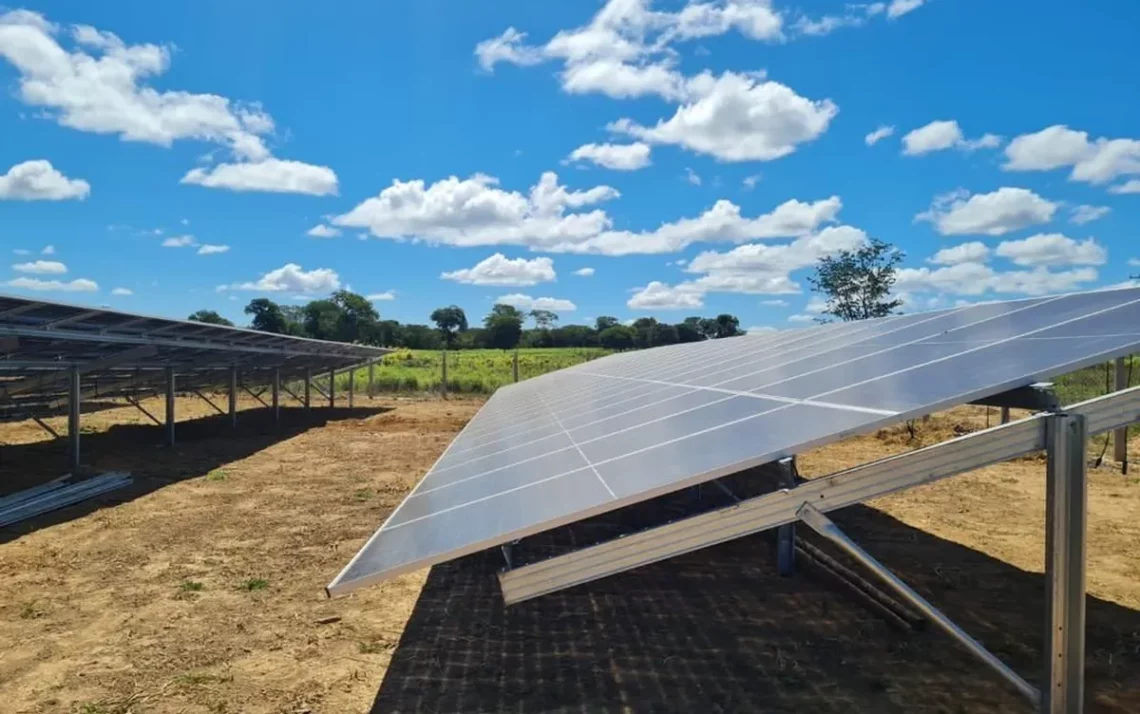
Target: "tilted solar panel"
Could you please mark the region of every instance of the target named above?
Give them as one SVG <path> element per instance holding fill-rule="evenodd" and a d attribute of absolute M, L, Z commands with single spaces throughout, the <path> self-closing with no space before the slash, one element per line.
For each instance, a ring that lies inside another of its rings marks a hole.
<path fill-rule="evenodd" d="M 500 544 L 896 422 L 1022 386 L 1140 349 L 1140 289 L 1123 289 L 973 305 L 947 310 L 674 346 L 611 356 L 500 389 L 450 445 L 440 459 L 327 589 L 334 595 L 383 579 Z"/>

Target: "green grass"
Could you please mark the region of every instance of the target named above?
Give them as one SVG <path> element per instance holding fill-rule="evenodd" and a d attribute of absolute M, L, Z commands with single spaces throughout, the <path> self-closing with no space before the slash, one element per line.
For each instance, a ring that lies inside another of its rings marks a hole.
<path fill-rule="evenodd" d="M 179 584 L 179 590 L 182 592 L 201 592 L 204 588 L 204 584 L 200 582 L 186 580 Z"/>
<path fill-rule="evenodd" d="M 250 592 L 267 589 L 269 585 L 269 581 L 262 578 L 251 578 L 242 583 L 240 588 Z"/>
<path fill-rule="evenodd" d="M 452 393 L 471 394 L 490 394 L 500 387 L 513 382 L 512 352 L 499 350 L 462 350 L 448 352 L 448 391 Z M 442 376 L 442 352 L 438 351 L 400 350 L 386 356 L 375 367 L 375 388 L 377 392 L 422 392 L 439 390 Z M 537 348 L 519 350 L 519 378 L 526 379 L 604 356 L 610 352 L 599 348 Z M 366 389 L 368 369 L 364 368 L 356 372 L 356 390 L 362 392 Z M 337 390 L 342 393 L 347 388 L 349 376 L 344 374 L 338 376 Z"/>
<path fill-rule="evenodd" d="M 221 469 L 216 469 L 208 473 L 205 478 L 207 481 L 216 482 L 223 481 L 228 477 L 225 471 Z"/>

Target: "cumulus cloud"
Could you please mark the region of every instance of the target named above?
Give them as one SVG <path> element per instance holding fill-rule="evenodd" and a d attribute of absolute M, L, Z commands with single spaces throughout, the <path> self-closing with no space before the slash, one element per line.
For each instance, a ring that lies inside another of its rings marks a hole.
<path fill-rule="evenodd" d="M 924 268 L 905 268 L 898 271 L 895 289 L 901 292 L 934 292 L 955 295 L 979 296 L 989 293 L 1029 295 L 1039 295 L 1073 290 L 1098 278 L 1098 272 L 1093 268 L 1082 268 L 1066 271 L 1051 271 L 1043 266 L 1031 270 L 997 271 L 987 265 L 979 263 L 961 263 L 936 269 Z"/>
<path fill-rule="evenodd" d="M 618 144 L 606 143 L 602 144 L 588 143 L 577 148 L 568 156 L 568 161 L 587 161 L 602 167 L 615 170 L 628 171 L 636 170 L 650 165 L 651 148 L 646 144 L 641 142 L 635 142 L 630 144 Z"/>
<path fill-rule="evenodd" d="M 510 259 L 498 252 L 480 262 L 473 267 L 442 273 L 440 278 L 468 284 L 502 286 L 531 286 L 543 282 L 555 281 L 556 277 L 552 258 L 542 257 L 528 260 L 524 258 Z"/>
<path fill-rule="evenodd" d="M 41 254 L 46 255 L 54 255 L 56 252 L 54 245 L 47 245 L 41 250 Z"/>
<path fill-rule="evenodd" d="M 576 305 L 569 300 L 565 299 L 546 297 L 535 298 L 521 293 L 516 293 L 500 296 L 494 303 L 510 305 L 524 311 L 537 310 L 546 310 L 556 312 L 566 312 L 576 310 Z"/>
<path fill-rule="evenodd" d="M 888 18 L 895 19 L 911 12 L 919 8 L 925 4 L 926 0 L 892 0 L 889 4 L 886 10 Z"/>
<path fill-rule="evenodd" d="M 1118 194 L 1140 194 L 1140 179 L 1131 179 L 1121 184 L 1108 188 L 1109 193 Z"/>
<path fill-rule="evenodd" d="M 917 215 L 915 220 L 932 222 L 941 235 L 960 235 L 975 234 L 996 236 L 1051 221 L 1058 205 L 1045 199 L 1029 190 L 1021 188 L 1002 187 L 992 193 L 971 195 L 968 191 L 961 189 L 936 197 L 928 210 Z"/>
<path fill-rule="evenodd" d="M 13 288 L 38 291 L 73 292 L 94 292 L 98 290 L 97 282 L 87 279 L 77 279 L 67 282 L 56 280 L 46 280 L 35 278 L 19 277 L 7 281 L 4 285 Z"/>
<path fill-rule="evenodd" d="M 775 307 L 786 307 L 790 304 L 787 300 L 781 299 L 770 299 L 761 301 L 760 305 Z"/>
<path fill-rule="evenodd" d="M 926 260 L 928 262 L 940 265 L 955 265 L 965 263 L 984 263 L 990 255 L 990 249 L 983 243 L 974 241 L 939 250 L 931 257 Z"/>
<path fill-rule="evenodd" d="M 1099 185 L 1110 182 L 1122 176 L 1140 174 L 1140 140 L 1123 138 L 1117 139 L 1099 138 L 1091 141 L 1087 132 L 1074 130 L 1064 125 L 1053 125 L 1040 131 L 1015 137 L 1005 149 L 1007 160 L 1003 167 L 1007 171 L 1042 171 L 1071 167 L 1070 180 L 1086 182 Z"/>
<path fill-rule="evenodd" d="M 1107 206 L 1099 206 L 1084 204 L 1072 207 L 1069 222 L 1074 224 L 1081 225 L 1089 223 L 1098 220 L 1111 212 L 1111 208 Z"/>
<path fill-rule="evenodd" d="M 341 231 L 337 229 L 324 224 L 318 224 L 306 232 L 306 235 L 317 238 L 332 238 L 340 235 Z"/>
<path fill-rule="evenodd" d="M 574 275 L 582 277 L 592 277 L 595 273 L 595 269 L 591 267 L 584 267 L 574 271 Z"/>
<path fill-rule="evenodd" d="M 692 185 L 700 186 L 702 184 L 702 180 L 700 176 L 694 171 L 691 168 L 687 167 L 685 169 L 685 177 L 686 181 Z"/>
<path fill-rule="evenodd" d="M 873 131 L 867 134 L 864 138 L 865 144 L 868 146 L 872 146 L 880 141 L 893 135 L 895 131 L 895 126 L 883 125 L 877 128 Z"/>
<path fill-rule="evenodd" d="M 257 162 L 223 163 L 207 168 L 195 168 L 186 173 L 179 182 L 213 188 L 221 188 L 242 192 L 250 191 L 305 194 L 317 196 L 336 195 L 338 190 L 337 177 L 332 168 L 295 161 L 268 158 Z"/>
<path fill-rule="evenodd" d="M 1038 234 L 1022 240 L 1007 241 L 1000 243 L 995 251 L 997 255 L 1009 259 L 1019 266 L 1052 266 L 1101 265 L 1106 262 L 1107 254 L 1105 249 L 1092 238 L 1082 241 L 1078 241 L 1063 235 L 1055 234 Z"/>
<path fill-rule="evenodd" d="M 272 159 L 264 140 L 276 130 L 273 120 L 258 103 L 235 102 L 223 96 L 175 90 L 158 90 L 148 83 L 168 71 L 172 53 L 169 46 L 150 44 L 128 45 L 114 34 L 81 24 L 64 28 L 49 22 L 39 13 L 19 10 L 0 15 L 0 57 L 13 65 L 17 72 L 17 97 L 26 104 L 38 108 L 61 125 L 81 131 L 118 136 L 123 141 L 142 142 L 167 147 L 180 140 L 204 141 L 227 148 L 242 164 L 223 164 L 213 169 L 194 169 L 182 181 L 238 190 L 292 191 L 298 185 L 311 190 L 313 179 L 299 180 L 306 166 L 327 184 L 328 168 Z"/>
<path fill-rule="evenodd" d="M 36 260 L 28 262 L 15 264 L 11 266 L 14 271 L 29 274 L 63 274 L 67 272 L 67 268 L 64 263 L 55 261 Z"/>
<path fill-rule="evenodd" d="M 366 299 L 371 302 L 386 301 L 391 301 L 395 299 L 395 291 L 390 290 L 379 293 L 373 293 L 366 296 Z"/>
<path fill-rule="evenodd" d="M 240 283 L 227 286 L 219 286 L 218 291 L 233 290 L 271 292 L 287 292 L 308 295 L 313 293 L 330 292 L 339 289 L 341 285 L 338 274 L 333 269 L 321 268 L 305 271 L 299 264 L 289 263 L 279 268 L 268 272 L 255 281 Z"/>
<path fill-rule="evenodd" d="M 70 179 L 56 169 L 46 160 L 31 160 L 12 166 L 4 175 L 0 175 L 0 200 L 52 200 L 85 199 L 90 193 L 90 186 L 88 182 L 78 179 Z M 4 25 L 0 25 L 0 43 L 2 43 Z"/>
<path fill-rule="evenodd" d="M 627 302 L 627 306 L 632 309 L 649 310 L 695 309 L 703 307 L 703 292 L 681 286 L 673 287 L 658 281 L 652 281 L 647 285 L 638 289 Z"/>
<path fill-rule="evenodd" d="M 493 70 L 496 64 L 503 63 L 514 64 L 520 66 L 528 66 L 540 63 L 546 59 L 539 48 L 525 46 L 526 33 L 521 32 L 513 27 L 508 27 L 501 35 L 481 42 L 476 45 L 475 54 L 482 69 L 489 72 Z"/>
<path fill-rule="evenodd" d="M 954 148 L 965 151 L 971 151 L 982 148 L 997 148 L 1001 142 L 1001 137 L 988 133 L 976 139 L 966 139 L 957 122 L 952 120 L 937 120 L 906 134 L 903 138 L 903 155 L 918 156 L 933 152 Z"/>
<path fill-rule="evenodd" d="M 132 290 L 128 288 L 121 287 L 117 287 L 111 290 L 111 295 L 116 296 L 130 296 L 134 294 Z"/>
<path fill-rule="evenodd" d="M 229 245 L 207 244 L 203 244 L 198 248 L 197 253 L 199 255 L 208 255 L 225 253 L 229 251 L 230 247 Z"/>
<path fill-rule="evenodd" d="M 162 247 L 171 248 L 194 247 L 199 245 L 193 235 L 182 235 L 180 236 L 174 236 L 164 239 L 161 244 Z"/>
<path fill-rule="evenodd" d="M 422 180 L 394 181 L 392 185 L 331 221 L 334 225 L 368 229 L 375 238 L 410 239 L 463 247 L 513 245 L 551 252 L 569 252 L 617 255 L 676 252 L 695 242 L 734 242 L 804 235 L 834 220 L 843 203 L 835 196 L 810 203 L 790 199 L 769 213 L 752 218 L 742 217 L 740 207 L 724 199 L 699 216 L 666 223 L 651 231 L 614 231 L 611 217 L 602 209 L 581 210 L 619 197 L 617 190 L 605 185 L 574 191 L 560 184 L 556 173 L 546 172 L 527 194 L 500 188 L 497 178 L 479 174 L 466 179 L 450 177 L 429 185 Z"/>

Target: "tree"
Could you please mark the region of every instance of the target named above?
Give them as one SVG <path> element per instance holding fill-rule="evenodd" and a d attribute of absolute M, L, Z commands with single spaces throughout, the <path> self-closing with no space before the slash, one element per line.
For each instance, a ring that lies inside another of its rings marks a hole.
<path fill-rule="evenodd" d="M 288 326 L 284 315 L 279 305 L 266 298 L 255 298 L 244 309 L 244 313 L 252 316 L 251 327 L 257 330 L 280 334 L 289 334 Z"/>
<path fill-rule="evenodd" d="M 235 326 L 231 321 L 223 317 L 215 311 L 202 309 L 190 314 L 187 320 L 210 324 L 230 327 Z"/>
<path fill-rule="evenodd" d="M 524 314 L 517 308 L 511 305 L 496 303 L 492 308 L 491 312 L 488 317 L 493 316 L 507 317 L 514 318 L 522 322 L 524 318 Z"/>
<path fill-rule="evenodd" d="M 558 319 L 558 315 L 554 311 L 539 309 L 534 309 L 530 311 L 529 315 L 535 322 L 536 327 L 540 330 L 549 330 L 554 326 Z"/>
<path fill-rule="evenodd" d="M 700 317 L 690 317 L 675 326 L 679 342 L 683 343 L 698 342 L 706 339 L 700 328 Z"/>
<path fill-rule="evenodd" d="M 501 304 L 496 304 L 484 320 L 484 331 L 487 347 L 507 350 L 514 348 L 519 344 L 522 334 L 523 313 L 512 306 Z"/>
<path fill-rule="evenodd" d="M 846 321 L 888 316 L 895 313 L 902 303 L 899 299 L 891 299 L 890 292 L 896 280 L 897 267 L 905 255 L 894 246 L 878 239 L 873 239 L 856 251 L 844 250 L 820 260 L 816 267 L 815 275 L 808 278 L 813 290 L 825 296 L 827 302 L 823 313 Z"/>
<path fill-rule="evenodd" d="M 607 328 L 599 333 L 599 341 L 602 347 L 613 350 L 624 350 L 634 347 L 637 336 L 637 331 L 632 328 L 621 324 L 617 324 Z"/>
<path fill-rule="evenodd" d="M 602 316 L 595 319 L 595 330 L 600 333 L 611 327 L 617 326 L 621 323 L 616 317 L 608 316 Z"/>
<path fill-rule="evenodd" d="M 306 336 L 304 325 L 304 310 L 303 306 L 297 305 L 281 305 L 280 310 L 285 319 L 286 329 L 286 334 L 298 336 Z"/>
<path fill-rule="evenodd" d="M 426 325 L 412 324 L 402 326 L 401 330 L 402 338 L 402 346 L 411 349 L 439 349 L 442 345 L 438 332 Z"/>
<path fill-rule="evenodd" d="M 436 325 L 448 349 L 452 348 L 458 335 L 468 330 L 468 322 L 464 311 L 456 305 L 438 308 L 431 313 L 430 318 Z"/>
<path fill-rule="evenodd" d="M 330 301 L 336 305 L 340 311 L 334 330 L 335 339 L 345 342 L 369 342 L 374 336 L 379 315 L 372 303 L 364 296 L 342 289 L 331 294 Z"/>
<path fill-rule="evenodd" d="M 729 314 L 720 314 L 715 319 L 715 338 L 722 338 L 736 336 L 742 334 L 739 327 L 739 320 L 736 316 Z"/>
<path fill-rule="evenodd" d="M 340 339 L 339 328 L 344 313 L 338 304 L 330 299 L 322 299 L 309 302 L 303 308 L 303 322 L 305 333 L 312 338 L 326 340 L 335 340 Z"/>

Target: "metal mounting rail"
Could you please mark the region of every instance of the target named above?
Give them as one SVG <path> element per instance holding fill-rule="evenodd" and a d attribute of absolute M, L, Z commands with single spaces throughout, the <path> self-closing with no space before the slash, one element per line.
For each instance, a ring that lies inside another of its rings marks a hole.
<path fill-rule="evenodd" d="M 810 503 L 821 512 L 827 512 L 1045 449 L 1047 444 L 1046 424 L 1050 414 L 1042 414 L 899 455 L 890 457 L 805 482 L 799 486 L 748 499 L 737 504 L 503 572 L 498 576 L 505 603 L 513 604 L 740 537 L 798 521 L 797 512 L 804 503 Z M 1069 406 L 1064 412 L 1086 416 L 1087 434 L 1097 434 L 1140 421 L 1140 386 Z"/>

